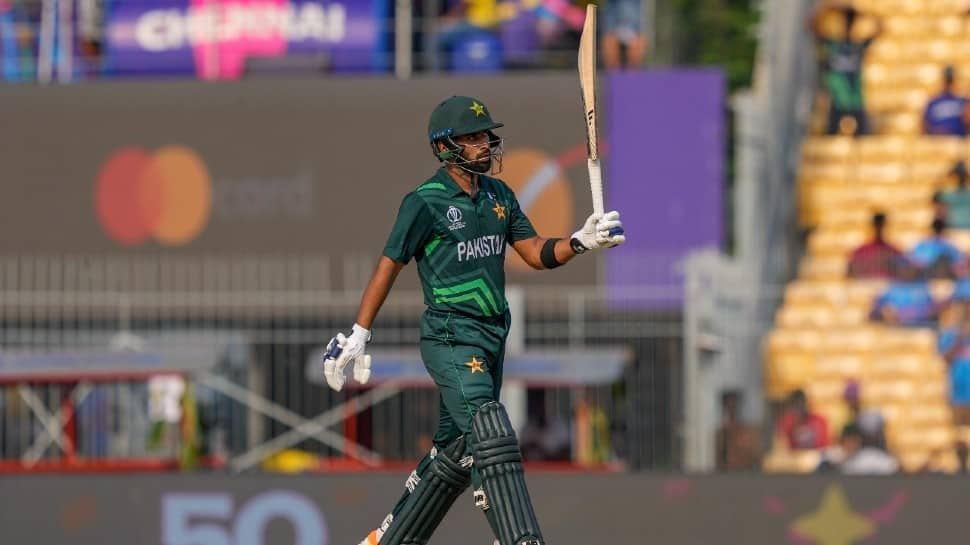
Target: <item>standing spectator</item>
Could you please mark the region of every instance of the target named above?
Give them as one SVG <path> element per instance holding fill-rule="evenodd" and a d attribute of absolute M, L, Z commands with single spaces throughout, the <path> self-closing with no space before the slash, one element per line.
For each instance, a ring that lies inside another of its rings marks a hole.
<path fill-rule="evenodd" d="M 848 274 L 849 278 L 892 278 L 896 276 L 898 266 L 903 260 L 902 252 L 885 240 L 884 234 L 886 222 L 886 216 L 882 213 L 877 213 L 872 216 L 873 239 L 853 251 L 849 259 Z"/>
<path fill-rule="evenodd" d="M 970 123 L 970 101 L 965 97 L 957 95 L 954 91 L 955 83 L 955 72 L 953 66 L 947 66 L 944 70 L 944 84 L 943 91 L 931 99 L 924 112 L 923 127 L 925 133 L 931 135 L 942 135 L 963 137 L 967 136 L 967 128 Z"/>
<path fill-rule="evenodd" d="M 961 160 L 956 162 L 948 175 L 956 181 L 956 189 L 951 191 L 939 191 L 934 196 L 934 202 L 937 206 L 937 216 L 945 218 L 947 225 L 952 228 L 961 229 L 970 229 L 970 191 L 967 187 L 968 177 L 968 171 L 966 163 Z"/>
<path fill-rule="evenodd" d="M 804 391 L 796 390 L 790 396 L 785 410 L 778 424 L 778 431 L 786 439 L 788 447 L 793 450 L 820 449 L 829 445 L 828 423 L 824 417 L 811 411 Z"/>
<path fill-rule="evenodd" d="M 951 298 L 950 306 L 954 320 L 953 324 L 940 332 L 938 343 L 940 352 L 949 366 L 951 386 L 951 402 L 953 406 L 955 420 L 958 425 L 970 425 L 970 282 L 962 281 L 957 285 Z"/>
<path fill-rule="evenodd" d="M 909 256 L 910 261 L 920 268 L 925 278 L 940 279 L 954 279 L 962 275 L 965 270 L 965 259 L 961 251 L 945 239 L 946 221 L 941 218 L 935 218 L 932 223 L 932 235 L 920 242 L 910 251 Z"/>
<path fill-rule="evenodd" d="M 827 134 L 832 135 L 843 133 L 855 134 L 857 136 L 869 134 L 869 125 L 865 109 L 861 72 L 865 53 L 882 29 L 880 22 L 874 34 L 861 40 L 852 35 L 859 12 L 849 3 L 823 1 L 815 12 L 810 23 L 813 31 L 821 44 L 822 52 L 822 80 L 831 100 Z M 823 17 L 834 11 L 842 15 L 844 26 L 839 36 L 828 36 L 822 24 Z"/>
<path fill-rule="evenodd" d="M 607 69 L 636 68 L 643 65 L 647 47 L 647 40 L 642 31 L 641 4 L 640 0 L 605 0 L 600 4 L 602 7 L 604 32 L 602 42 L 604 64 Z M 623 49 L 627 55 L 623 59 Z"/>
<path fill-rule="evenodd" d="M 958 462 L 958 473 L 961 475 L 967 475 L 970 471 L 970 452 L 970 446 L 964 440 L 958 440 L 955 445 L 955 451 Z"/>
<path fill-rule="evenodd" d="M 742 397 L 740 391 L 727 391 L 721 395 L 722 422 L 716 433 L 716 464 L 718 469 L 723 471 L 740 470 L 752 470 L 758 468 L 759 445 L 758 429 L 743 422 L 739 416 Z"/>
<path fill-rule="evenodd" d="M 897 461 L 885 450 L 871 441 L 856 424 L 848 424 L 842 433 L 840 443 L 843 457 L 839 467 L 841 473 L 859 475 L 884 475 L 897 473 L 900 467 Z"/>
<path fill-rule="evenodd" d="M 870 316 L 872 320 L 880 321 L 889 325 L 914 326 L 923 326 L 932 325 L 938 313 L 938 309 L 929 290 L 928 283 L 922 279 L 920 269 L 914 265 L 906 263 L 899 266 L 899 279 L 891 284 L 884 293 L 876 299 Z"/>

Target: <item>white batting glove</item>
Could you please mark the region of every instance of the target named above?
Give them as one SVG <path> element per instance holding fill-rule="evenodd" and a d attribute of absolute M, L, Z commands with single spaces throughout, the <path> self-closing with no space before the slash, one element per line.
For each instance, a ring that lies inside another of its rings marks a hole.
<path fill-rule="evenodd" d="M 613 247 L 621 244 L 626 240 L 618 211 L 612 211 L 603 215 L 593 214 L 589 216 L 583 227 L 572 235 L 570 242 L 574 251 L 582 253 L 588 250 Z"/>
<path fill-rule="evenodd" d="M 371 336 L 370 331 L 354 323 L 350 337 L 339 332 L 328 344 L 324 359 L 324 372 L 328 385 L 336 391 L 341 391 L 346 381 L 344 369 L 348 364 L 353 364 L 353 377 L 359 384 L 367 384 L 371 375 L 371 356 L 364 353 L 365 347 Z"/>

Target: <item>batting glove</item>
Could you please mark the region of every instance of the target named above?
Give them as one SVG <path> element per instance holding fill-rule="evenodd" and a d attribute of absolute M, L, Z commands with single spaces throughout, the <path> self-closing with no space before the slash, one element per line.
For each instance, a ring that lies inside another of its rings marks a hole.
<path fill-rule="evenodd" d="M 573 234 L 570 241 L 573 249 L 577 253 L 582 253 L 588 250 L 613 247 L 621 244 L 626 241 L 618 211 L 612 211 L 603 215 L 595 214 L 590 215 L 582 228 Z"/>
<path fill-rule="evenodd" d="M 364 354 L 366 343 L 372 338 L 369 330 L 355 324 L 349 337 L 340 332 L 328 343 L 324 359 L 324 373 L 328 384 L 334 391 L 341 391 L 346 381 L 344 369 L 348 364 L 353 364 L 353 377 L 359 384 L 367 384 L 371 375 L 371 355 Z"/>

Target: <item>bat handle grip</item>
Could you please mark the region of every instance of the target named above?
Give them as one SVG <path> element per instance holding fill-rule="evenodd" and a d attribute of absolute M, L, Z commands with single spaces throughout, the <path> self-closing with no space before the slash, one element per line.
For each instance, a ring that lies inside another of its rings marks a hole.
<path fill-rule="evenodd" d="M 604 212 L 604 201 L 603 194 L 602 173 L 599 159 L 588 159 L 588 167 L 590 186 L 594 213 L 602 215 Z"/>

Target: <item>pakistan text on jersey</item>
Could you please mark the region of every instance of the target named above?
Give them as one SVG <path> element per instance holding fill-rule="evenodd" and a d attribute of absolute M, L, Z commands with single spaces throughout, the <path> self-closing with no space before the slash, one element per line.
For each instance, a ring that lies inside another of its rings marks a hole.
<path fill-rule="evenodd" d="M 458 258 L 459 262 L 502 254 L 505 246 L 505 235 L 486 235 L 464 242 L 458 242 L 457 246 Z"/>

